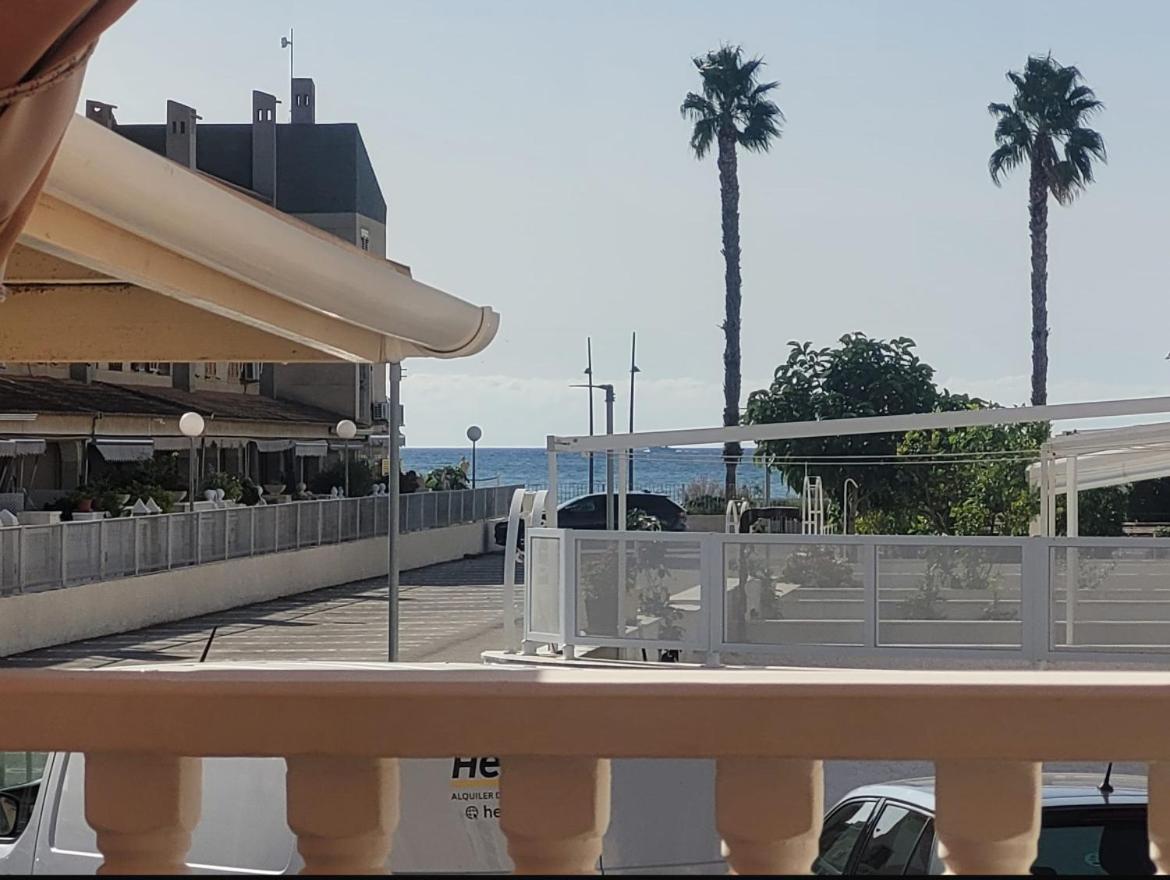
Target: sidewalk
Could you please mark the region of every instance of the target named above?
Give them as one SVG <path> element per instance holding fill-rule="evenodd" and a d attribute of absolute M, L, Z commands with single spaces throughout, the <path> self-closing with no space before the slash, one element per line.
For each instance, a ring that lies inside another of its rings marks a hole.
<path fill-rule="evenodd" d="M 0 660 L 0 667 L 94 668 L 134 663 L 155 663 L 199 659 L 213 628 L 218 628 L 208 655 L 209 659 L 250 661 L 277 660 L 384 661 L 387 657 L 388 612 L 386 580 L 380 577 L 146 629 L 49 648 Z M 400 596 L 400 659 L 414 661 L 478 661 L 481 651 L 503 648 L 501 601 L 503 555 L 495 553 L 402 572 Z"/>

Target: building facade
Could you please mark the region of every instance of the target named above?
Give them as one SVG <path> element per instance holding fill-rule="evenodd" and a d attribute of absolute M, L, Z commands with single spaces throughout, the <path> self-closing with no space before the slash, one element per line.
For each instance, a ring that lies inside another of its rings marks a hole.
<path fill-rule="evenodd" d="M 35 493 L 74 488 L 110 460 L 144 460 L 158 452 L 175 451 L 184 456 L 188 447 L 178 432 L 178 416 L 191 409 L 206 417 L 209 435 L 201 441 L 203 471 L 225 468 L 267 483 L 284 478 L 291 485 L 314 474 L 337 447 L 333 432 L 338 419 L 353 419 L 363 437 L 385 418 L 385 371 L 377 365 L 331 364 L 106 362 L 82 364 L 5 364 L 0 375 L 0 437 L 24 440 L 22 444 L 0 444 L 0 492 L 29 490 Z M 206 123 L 192 106 L 168 100 L 164 123 L 119 124 L 115 105 L 87 99 L 85 116 L 133 142 L 347 242 L 376 259 L 385 260 L 387 206 L 358 126 L 353 123 L 318 123 L 314 80 L 293 78 L 289 122 L 277 122 L 278 100 L 266 92 L 253 91 L 251 120 L 240 123 Z M 409 276 L 409 268 L 392 262 L 396 269 Z"/>

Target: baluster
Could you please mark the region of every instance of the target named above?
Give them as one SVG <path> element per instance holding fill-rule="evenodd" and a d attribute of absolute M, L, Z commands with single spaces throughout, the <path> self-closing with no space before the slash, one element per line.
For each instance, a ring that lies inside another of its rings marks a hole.
<path fill-rule="evenodd" d="M 502 760 L 500 780 L 500 826 L 507 838 L 508 850 L 518 874 L 550 874 L 595 873 L 602 850 L 602 841 L 610 820 L 610 762 L 606 758 L 507 757 Z"/>
<path fill-rule="evenodd" d="M 1158 874 L 1164 875 L 1170 872 L 1170 763 L 1162 762 L 1154 762 L 1148 766 L 1148 819 L 1149 854 Z"/>
<path fill-rule="evenodd" d="M 1039 762 L 979 760 L 945 761 L 936 763 L 936 825 L 939 843 L 939 853 L 949 874 L 1027 875 L 1036 857 L 1041 815 L 1041 766 Z"/>
<path fill-rule="evenodd" d="M 716 763 L 716 827 L 723 841 L 724 855 L 732 872 L 744 874 L 808 874 L 817 855 L 823 810 L 822 762 L 818 761 L 748 757 L 719 759 Z"/>
<path fill-rule="evenodd" d="M 171 874 L 187 872 L 185 860 L 201 810 L 201 759 L 150 754 L 93 753 L 85 756 L 85 819 L 96 833 L 97 846 L 104 858 L 98 874 Z"/>
<path fill-rule="evenodd" d="M 287 762 L 287 818 L 290 829 L 297 835 L 297 847 L 304 861 L 303 874 L 384 874 L 399 816 L 398 795 L 398 764 L 396 759 L 368 758 L 288 757 Z"/>

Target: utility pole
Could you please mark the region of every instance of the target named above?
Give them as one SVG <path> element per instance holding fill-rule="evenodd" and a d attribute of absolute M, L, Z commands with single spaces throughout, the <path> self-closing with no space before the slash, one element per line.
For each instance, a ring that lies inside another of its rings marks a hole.
<path fill-rule="evenodd" d="M 294 47 L 293 40 L 294 30 L 290 27 L 289 36 L 281 36 L 281 49 L 289 49 L 289 56 L 290 60 L 289 69 L 289 76 L 290 94 L 289 107 L 290 121 L 292 117 L 292 110 L 294 103 L 292 93 L 292 80 L 294 77 Z"/>
<path fill-rule="evenodd" d="M 630 372 L 629 428 L 629 433 L 634 434 L 635 389 L 635 375 L 641 370 L 636 364 L 636 331 L 632 333 Z M 634 459 L 632 448 L 629 452 L 628 469 L 628 485 L 630 489 L 634 489 Z"/>
<path fill-rule="evenodd" d="M 594 436 L 594 427 L 593 372 L 591 350 L 591 337 L 587 337 L 587 365 L 585 372 L 588 380 L 589 416 L 589 435 Z M 591 450 L 588 454 L 588 476 L 589 486 L 586 494 L 592 494 L 594 487 L 595 471 L 594 454 Z"/>

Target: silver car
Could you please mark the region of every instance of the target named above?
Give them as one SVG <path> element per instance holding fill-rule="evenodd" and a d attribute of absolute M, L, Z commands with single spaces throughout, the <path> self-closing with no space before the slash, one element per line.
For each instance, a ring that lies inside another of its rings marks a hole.
<path fill-rule="evenodd" d="M 1043 775 L 1042 816 L 1037 858 L 1032 868 L 1033 875 L 1152 875 L 1155 869 L 1148 855 L 1146 779 L 1134 776 L 1113 776 L 1106 785 L 1101 775 L 1061 773 Z M 933 777 L 859 787 L 837 803 L 825 818 L 814 874 L 929 875 L 944 873 L 934 833 L 935 790 Z"/>

